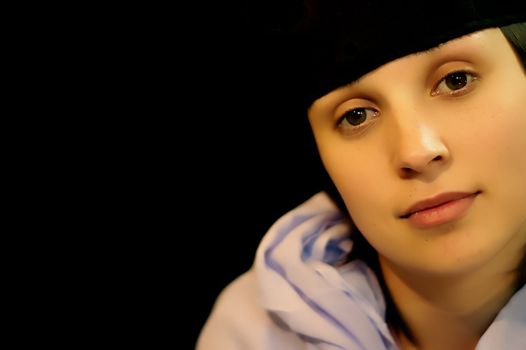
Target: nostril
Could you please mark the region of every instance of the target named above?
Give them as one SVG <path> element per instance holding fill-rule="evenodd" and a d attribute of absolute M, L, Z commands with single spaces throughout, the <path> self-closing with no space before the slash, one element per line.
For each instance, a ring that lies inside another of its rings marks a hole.
<path fill-rule="evenodd" d="M 407 178 L 411 176 L 417 172 L 413 169 L 409 167 L 403 167 L 399 170 L 401 170 L 401 174 L 403 178 Z"/>

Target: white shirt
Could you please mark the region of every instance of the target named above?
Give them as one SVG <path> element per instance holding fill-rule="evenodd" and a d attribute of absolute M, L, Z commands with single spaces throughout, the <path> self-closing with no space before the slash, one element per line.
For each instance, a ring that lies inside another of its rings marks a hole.
<path fill-rule="evenodd" d="M 226 287 L 217 300 L 210 316 L 201 332 L 195 350 L 313 350 L 400 350 L 385 321 L 385 301 L 374 272 L 361 261 L 346 262 L 346 257 L 352 248 L 349 227 L 342 218 L 341 214 L 325 193 L 320 192 L 279 219 L 270 229 L 263 239 L 258 249 L 253 267 Z M 479 341 L 476 350 L 526 350 L 526 287 L 522 287 L 504 307 Z"/>

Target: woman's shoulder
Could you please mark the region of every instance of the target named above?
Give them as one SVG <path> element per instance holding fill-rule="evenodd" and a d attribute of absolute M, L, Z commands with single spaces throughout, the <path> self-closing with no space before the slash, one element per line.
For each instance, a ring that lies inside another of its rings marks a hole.
<path fill-rule="evenodd" d="M 301 342 L 297 335 L 279 327 L 271 318 L 260 302 L 255 271 L 250 269 L 230 283 L 219 295 L 205 324 L 198 338 L 196 350 L 235 350 L 240 349 L 263 350 L 271 350 L 290 349 Z"/>

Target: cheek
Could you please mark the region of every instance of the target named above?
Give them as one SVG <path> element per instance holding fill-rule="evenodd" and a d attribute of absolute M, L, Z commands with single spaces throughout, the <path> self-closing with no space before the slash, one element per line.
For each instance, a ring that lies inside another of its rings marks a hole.
<path fill-rule="evenodd" d="M 498 198 L 501 202 L 501 207 L 511 215 L 515 212 L 520 215 L 526 218 L 526 112 L 519 114 L 502 116 L 500 125 L 495 127 L 493 133 L 489 137 L 491 141 L 487 148 L 486 152 L 489 159 L 488 163 L 488 167 L 493 169 L 487 169 L 489 179 L 488 184 L 493 184 L 501 196 Z"/>
<path fill-rule="evenodd" d="M 464 129 L 471 130 L 454 138 L 457 146 L 453 146 L 453 155 L 458 157 L 459 161 L 468 164 L 477 176 L 493 178 L 497 176 L 501 177 L 501 181 L 506 182 L 506 180 L 519 179 L 523 182 L 526 177 L 526 103 L 522 102 L 518 98 L 514 101 L 509 100 L 488 111 L 481 108 L 474 114 L 476 118 L 471 122 L 471 129 L 467 124 Z"/>
<path fill-rule="evenodd" d="M 473 184 L 485 191 L 491 205 L 493 214 L 485 219 L 495 223 L 495 227 L 523 221 L 526 217 L 526 99 L 516 95 L 508 94 L 509 98 L 494 99 L 503 102 L 498 104 L 491 104 L 491 109 L 487 108 L 490 104 L 477 108 L 470 123 L 463 126 L 466 131 L 463 135 L 456 135 L 450 139 L 454 163 L 454 169 L 460 177 L 464 176 L 468 179 L 473 179 Z"/>
<path fill-rule="evenodd" d="M 386 191 L 390 186 L 385 182 L 389 180 L 386 175 L 390 169 L 386 169 L 386 160 L 382 158 L 382 152 L 362 152 L 358 149 L 354 148 L 350 150 L 343 147 L 333 147 L 330 152 L 322 152 L 322 158 L 326 168 L 332 180 L 336 186 L 355 222 L 362 222 L 368 218 L 373 219 L 379 215 L 370 215 L 373 213 L 378 214 L 386 210 L 386 205 L 381 201 L 386 199 Z M 333 151 L 339 149 L 344 151 Z"/>

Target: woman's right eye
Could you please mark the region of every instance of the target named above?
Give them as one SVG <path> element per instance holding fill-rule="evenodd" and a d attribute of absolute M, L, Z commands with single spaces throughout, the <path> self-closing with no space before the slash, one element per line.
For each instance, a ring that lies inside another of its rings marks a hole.
<path fill-rule="evenodd" d="M 357 108 L 346 111 L 339 119 L 338 117 L 337 125 L 339 128 L 348 129 L 358 129 L 363 127 L 369 123 L 371 119 L 378 115 L 378 111 L 368 108 Z"/>
<path fill-rule="evenodd" d="M 474 83 L 476 82 L 478 78 L 476 74 L 465 71 L 457 71 L 448 74 L 441 79 L 431 94 L 432 96 L 445 95 L 449 95 L 453 96 L 466 94 L 474 87 Z"/>

